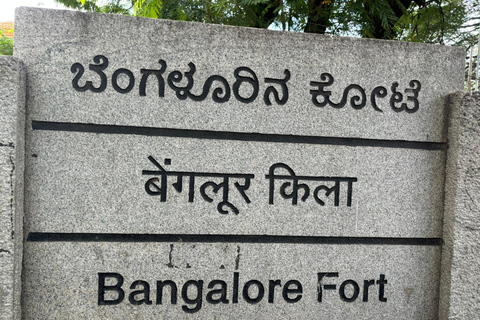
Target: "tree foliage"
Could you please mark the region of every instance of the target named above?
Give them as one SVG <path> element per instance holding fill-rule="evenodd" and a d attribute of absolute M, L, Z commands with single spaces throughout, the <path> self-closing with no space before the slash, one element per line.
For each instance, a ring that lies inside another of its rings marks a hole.
<path fill-rule="evenodd" d="M 104 4 L 100 4 L 100 1 L 94 0 L 53 0 L 62 4 L 66 7 L 79 10 L 103 13 L 122 14 L 126 15 L 130 15 L 131 13 L 128 3 L 122 0 L 109 0 Z"/>
<path fill-rule="evenodd" d="M 0 30 L 0 55 L 13 55 L 13 39 L 11 38 L 7 38 Z"/>
<path fill-rule="evenodd" d="M 332 0 L 54 0 L 69 7 L 82 10 L 100 12 L 116 13 L 147 17 L 263 28 L 271 28 L 324 34 L 358 36 L 369 38 L 387 39 L 468 46 L 473 44 L 480 28 L 480 7 L 479 0 Z"/>

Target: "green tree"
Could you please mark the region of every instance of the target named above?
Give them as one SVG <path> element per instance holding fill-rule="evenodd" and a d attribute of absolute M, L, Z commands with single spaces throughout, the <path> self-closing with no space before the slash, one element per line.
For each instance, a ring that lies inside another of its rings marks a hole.
<path fill-rule="evenodd" d="M 54 0 L 72 8 L 89 11 L 127 14 L 148 17 L 264 28 L 272 27 L 278 29 L 325 34 L 357 36 L 372 38 L 387 39 L 468 46 L 474 43 L 475 34 L 478 34 L 480 18 L 476 13 L 480 11 L 479 0 L 337 0 L 108 0 L 104 6 L 97 5 L 97 0 Z"/>
<path fill-rule="evenodd" d="M 11 38 L 7 38 L 0 30 L 0 55 L 13 55 L 13 39 Z"/>
<path fill-rule="evenodd" d="M 57 2 L 67 7 L 78 10 L 104 13 L 121 14 L 128 15 L 132 14 L 130 8 L 127 2 L 120 0 L 110 0 L 104 5 L 99 5 L 97 0 L 54 0 Z"/>

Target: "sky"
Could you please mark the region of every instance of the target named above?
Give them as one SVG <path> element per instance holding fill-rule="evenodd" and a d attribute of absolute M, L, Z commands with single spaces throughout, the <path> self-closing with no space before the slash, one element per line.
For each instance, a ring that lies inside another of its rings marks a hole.
<path fill-rule="evenodd" d="M 14 12 L 16 7 L 25 6 L 46 8 L 61 9 L 65 8 L 61 5 L 56 3 L 52 0 L 0 0 L 0 22 L 14 21 Z"/>

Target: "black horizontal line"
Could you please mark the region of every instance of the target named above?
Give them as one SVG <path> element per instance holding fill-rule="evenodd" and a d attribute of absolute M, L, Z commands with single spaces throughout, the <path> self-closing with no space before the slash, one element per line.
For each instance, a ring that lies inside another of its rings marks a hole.
<path fill-rule="evenodd" d="M 204 243 L 270 243 L 293 244 L 321 244 L 344 245 L 402 245 L 439 246 L 443 244 L 442 238 L 404 238 L 382 237 L 336 237 L 314 236 L 292 236 L 270 235 L 235 235 L 213 234 L 128 234 L 106 233 L 43 233 L 33 232 L 28 234 L 27 241 L 30 242 L 167 242 Z"/>
<path fill-rule="evenodd" d="M 193 174 L 198 177 L 225 177 L 225 173 L 216 173 L 198 172 L 176 171 L 168 171 L 168 172 L 156 170 L 155 171 L 151 170 L 142 170 L 142 175 L 156 175 L 165 174 L 168 176 L 187 176 Z M 227 174 L 229 177 L 246 178 L 254 178 L 254 174 L 229 173 Z M 296 176 L 300 179 L 302 179 L 302 177 L 300 176 Z M 275 176 L 276 178 L 278 177 L 282 178 L 279 176 Z M 289 179 L 292 176 L 288 176 Z M 311 179 L 313 178 L 309 177 L 307 178 Z"/>
<path fill-rule="evenodd" d="M 181 129 L 114 125 L 58 122 L 40 121 L 32 120 L 32 130 L 62 131 L 107 134 L 122 134 L 152 136 L 177 137 L 187 138 L 221 140 L 251 141 L 264 142 L 287 143 L 320 144 L 318 145 L 339 145 L 357 147 L 373 147 L 396 148 L 431 150 L 447 150 L 447 143 L 441 142 L 429 142 L 394 140 L 370 139 L 352 138 L 330 137 L 295 135 L 272 134 L 218 131 Z"/>

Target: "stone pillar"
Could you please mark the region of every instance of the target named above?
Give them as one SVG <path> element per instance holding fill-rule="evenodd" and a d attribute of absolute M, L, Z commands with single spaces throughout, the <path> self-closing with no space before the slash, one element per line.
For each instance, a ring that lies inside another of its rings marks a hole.
<path fill-rule="evenodd" d="M 451 111 L 448 138 L 449 145 L 446 172 L 445 192 L 444 227 L 443 235 L 444 243 L 442 255 L 442 274 L 440 292 L 440 319 L 477 319 L 480 312 L 480 92 L 470 94 L 458 93 L 451 96 L 453 106 Z"/>
<path fill-rule="evenodd" d="M 25 96 L 25 72 L 22 61 L 11 57 L 0 56 L 0 196 L 0 320 L 21 319 L 20 301 L 21 297 L 21 278 L 23 243 L 23 226 L 24 176 L 24 152 Z"/>

